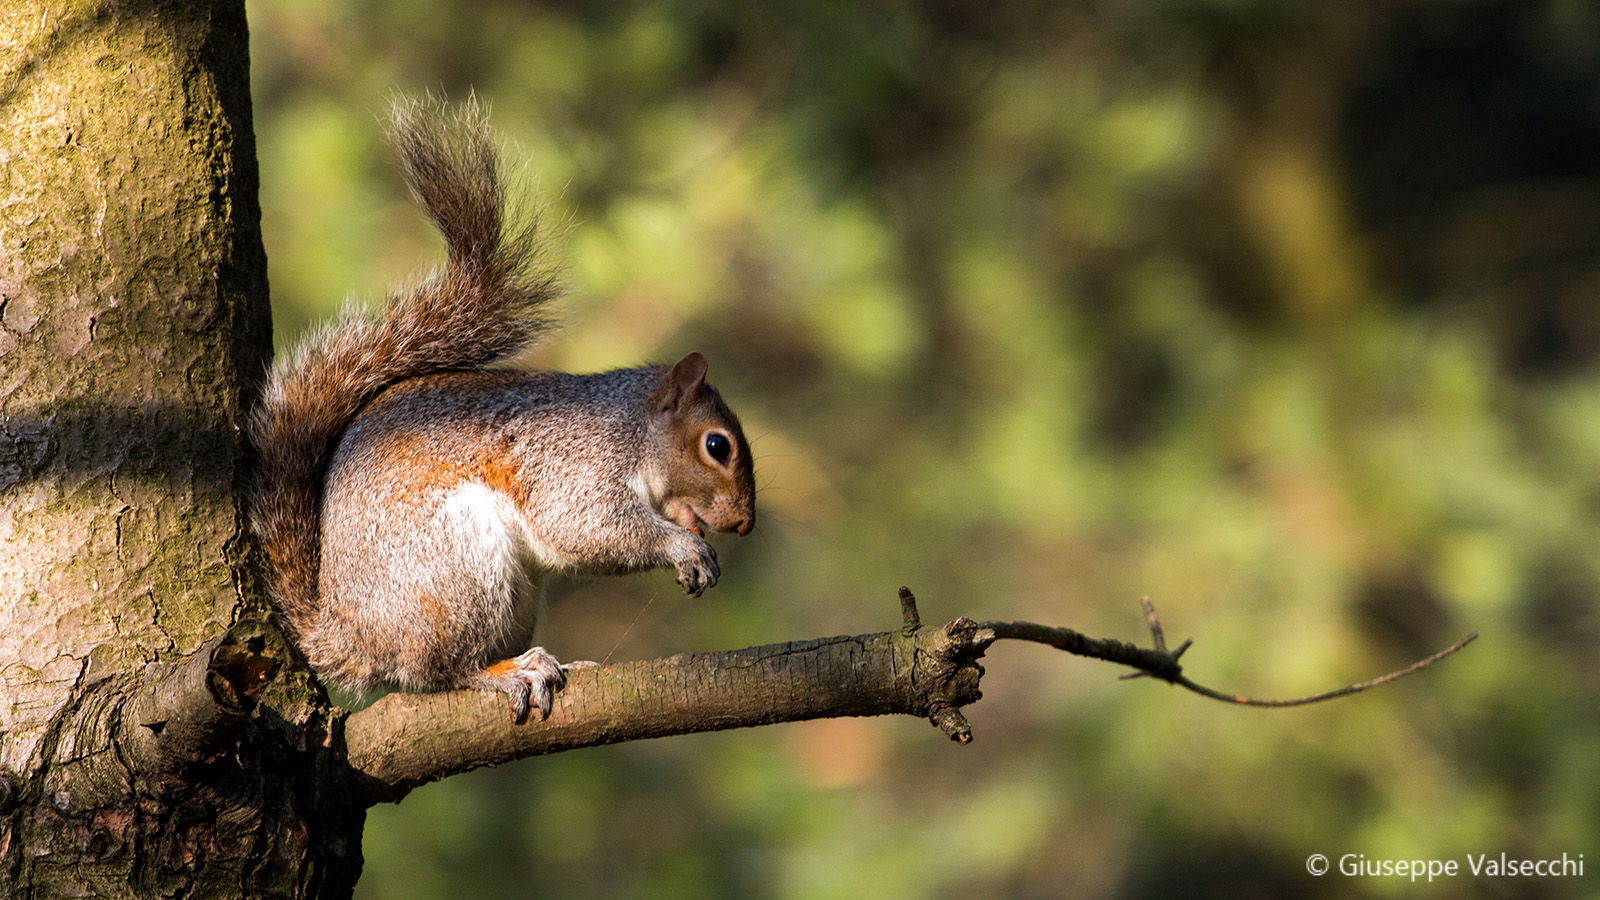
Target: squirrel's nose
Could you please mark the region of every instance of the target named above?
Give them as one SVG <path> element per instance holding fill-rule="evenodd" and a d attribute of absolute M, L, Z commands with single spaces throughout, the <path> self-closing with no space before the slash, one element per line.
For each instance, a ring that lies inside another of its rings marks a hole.
<path fill-rule="evenodd" d="M 725 533 L 736 533 L 741 536 L 747 535 L 753 530 L 755 518 L 754 509 L 741 510 L 736 507 L 725 507 L 719 510 L 720 514 L 715 525 L 716 530 Z"/>

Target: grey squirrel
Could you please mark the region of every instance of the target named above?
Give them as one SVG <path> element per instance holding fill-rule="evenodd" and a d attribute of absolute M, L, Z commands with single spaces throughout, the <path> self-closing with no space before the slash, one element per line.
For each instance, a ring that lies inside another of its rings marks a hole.
<path fill-rule="evenodd" d="M 706 358 L 691 352 L 675 364 L 580 375 L 491 369 L 523 351 L 550 329 L 547 307 L 560 292 L 534 220 L 521 227 L 508 220 L 495 150 L 485 114 L 471 101 L 454 112 L 433 101 L 398 102 L 390 132 L 412 192 L 443 236 L 449 257 L 443 271 L 391 297 L 378 319 L 348 314 L 277 362 L 249 427 L 262 472 L 251 515 L 266 555 L 269 587 L 284 624 L 314 669 L 346 689 L 364 692 L 382 686 L 422 691 L 470 688 L 505 692 L 520 723 L 534 703 L 546 717 L 565 676 L 557 660 L 531 641 L 548 573 L 595 575 L 674 567 L 681 587 L 696 597 L 719 580 L 720 567 L 703 529 L 749 534 L 755 523 L 753 459 L 738 419 L 706 379 Z"/>

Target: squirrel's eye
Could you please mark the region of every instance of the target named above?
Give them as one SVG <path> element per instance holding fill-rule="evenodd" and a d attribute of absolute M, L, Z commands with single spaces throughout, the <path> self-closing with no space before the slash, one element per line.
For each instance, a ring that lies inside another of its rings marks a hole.
<path fill-rule="evenodd" d="M 726 463 L 731 455 L 732 451 L 732 444 L 727 435 L 720 432 L 711 432 L 704 437 L 704 450 L 714 460 L 719 463 Z"/>

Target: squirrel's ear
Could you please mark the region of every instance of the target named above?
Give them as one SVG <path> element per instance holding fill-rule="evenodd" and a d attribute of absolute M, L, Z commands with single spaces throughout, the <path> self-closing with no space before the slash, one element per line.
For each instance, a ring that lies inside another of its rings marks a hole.
<path fill-rule="evenodd" d="M 699 394 L 703 389 L 708 365 L 704 356 L 698 352 L 689 352 L 666 372 L 652 397 L 652 405 L 660 412 L 674 412 L 689 399 Z"/>

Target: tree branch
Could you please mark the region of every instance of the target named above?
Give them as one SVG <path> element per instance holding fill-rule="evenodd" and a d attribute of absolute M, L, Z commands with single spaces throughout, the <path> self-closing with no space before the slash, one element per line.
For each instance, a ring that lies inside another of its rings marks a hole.
<path fill-rule="evenodd" d="M 247 721 L 260 694 L 288 659 L 288 652 L 277 629 L 257 620 L 241 620 L 196 652 L 173 665 L 152 664 L 144 673 L 143 681 L 122 709 L 118 738 L 123 755 L 133 773 L 155 776 L 179 772 L 191 765 L 209 761 L 232 746 L 234 737 Z"/>
<path fill-rule="evenodd" d="M 549 717 L 516 726 L 501 696 L 485 693 L 391 694 L 346 719 L 344 734 L 349 763 L 372 801 L 397 800 L 413 787 L 458 772 L 524 757 L 623 741 L 826 717 L 912 714 L 947 723 L 953 709 L 977 699 L 979 646 L 971 640 L 977 626 L 968 619 L 942 627 L 820 639 L 712 653 L 692 653 L 654 660 L 574 668 Z"/>
<path fill-rule="evenodd" d="M 981 657 L 996 640 L 1011 639 L 1043 643 L 1074 654 L 1121 664 L 1211 698 L 1255 706 L 1298 705 L 1355 693 L 1408 674 L 1460 649 L 1475 636 L 1398 672 L 1322 695 L 1285 701 L 1242 698 L 1200 686 L 1184 676 L 1178 660 L 1191 642 L 1169 651 L 1152 607 L 1145 601 L 1154 647 L 1148 648 L 1028 622 L 978 622 L 963 617 L 939 627 L 922 627 L 912 593 L 900 590 L 903 627 L 896 631 L 786 643 L 723 652 L 683 654 L 662 659 L 573 668 L 549 718 L 518 725 L 497 694 L 462 691 L 427 694 L 391 694 L 344 720 L 344 745 L 358 789 L 370 803 L 397 801 L 416 786 L 478 767 L 576 748 L 648 738 L 829 717 L 904 714 L 926 717 L 958 743 L 971 741 L 971 729 L 959 708 L 980 698 Z"/>

